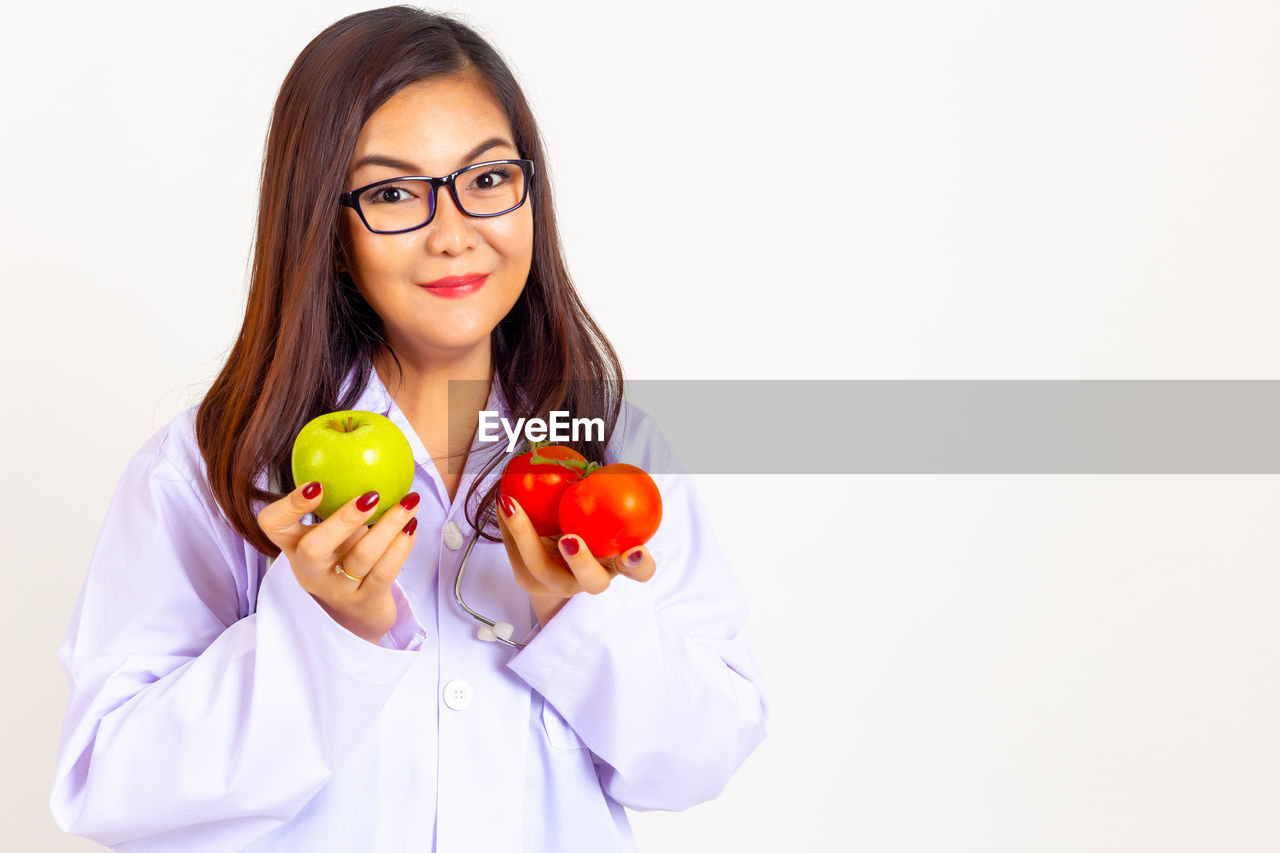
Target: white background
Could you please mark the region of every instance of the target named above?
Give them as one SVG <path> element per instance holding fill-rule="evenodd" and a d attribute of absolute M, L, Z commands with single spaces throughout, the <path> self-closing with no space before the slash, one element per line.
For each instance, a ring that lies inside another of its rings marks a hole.
<path fill-rule="evenodd" d="M 1271 2 L 1109 0 L 1105 2 L 655 3 L 631 6 L 525 1 L 455 4 L 509 59 L 531 100 L 546 139 L 570 270 L 633 378 L 1279 378 L 1280 7 Z M 716 801 L 684 812 L 634 815 L 643 851 L 838 849 L 874 851 L 1273 851 L 1280 848 L 1278 477 L 742 477 L 703 478 L 721 537 L 753 602 L 752 629 L 773 707 L 769 736 Z M 313 35 L 362 4 L 229 2 L 27 4 L 6 16 L 1 49 L 4 285 L 3 549 L 9 597 L 3 626 L 9 686 L 3 708 L 5 849 L 56 851 L 94 848 L 55 829 L 47 804 L 67 686 L 54 658 L 109 499 L 126 460 L 178 411 L 200 400 L 240 327 L 266 121 L 286 70 Z M 831 424 L 825 449 L 761 435 L 767 450 L 839 453 L 840 425 Z M 750 412 L 728 413 L 710 429 L 749 429 Z"/>

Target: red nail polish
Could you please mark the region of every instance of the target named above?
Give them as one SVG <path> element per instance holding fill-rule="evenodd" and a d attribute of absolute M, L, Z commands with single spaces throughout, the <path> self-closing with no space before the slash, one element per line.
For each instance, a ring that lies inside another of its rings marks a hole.
<path fill-rule="evenodd" d="M 643 560 L 643 551 L 637 550 L 627 556 L 627 562 L 633 565 L 637 565 Z"/>
<path fill-rule="evenodd" d="M 510 518 L 513 517 L 515 509 L 514 507 L 514 503 L 508 496 L 500 495 L 499 498 L 499 503 L 506 517 Z"/>
<path fill-rule="evenodd" d="M 416 517 L 410 519 L 410 521 L 404 526 L 403 531 L 406 535 L 412 536 L 418 524 L 418 520 Z"/>
<path fill-rule="evenodd" d="M 305 485 L 302 490 L 302 496 L 308 500 L 314 499 L 321 492 L 321 483 L 314 481 Z"/>
<path fill-rule="evenodd" d="M 416 492 L 411 492 L 400 501 L 400 506 L 406 510 L 412 510 L 417 506 L 420 500 L 420 495 Z"/>
<path fill-rule="evenodd" d="M 356 504 L 357 509 L 362 512 L 369 512 L 378 503 L 379 495 L 377 491 L 370 491 L 361 496 L 358 500 Z"/>
<path fill-rule="evenodd" d="M 577 554 L 579 550 L 579 543 L 577 539 L 571 536 L 561 537 L 560 542 L 566 554 L 572 556 Z"/>

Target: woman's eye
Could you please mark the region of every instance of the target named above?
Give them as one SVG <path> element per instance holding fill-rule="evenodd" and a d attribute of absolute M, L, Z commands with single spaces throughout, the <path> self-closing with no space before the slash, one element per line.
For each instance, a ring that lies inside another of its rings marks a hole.
<path fill-rule="evenodd" d="M 368 191 L 363 200 L 368 204 L 395 204 L 409 200 L 413 196 L 407 188 L 396 186 L 384 186 Z"/>
<path fill-rule="evenodd" d="M 505 169 L 491 169 L 478 176 L 472 184 L 473 188 L 481 190 L 493 189 L 510 179 L 510 172 Z"/>

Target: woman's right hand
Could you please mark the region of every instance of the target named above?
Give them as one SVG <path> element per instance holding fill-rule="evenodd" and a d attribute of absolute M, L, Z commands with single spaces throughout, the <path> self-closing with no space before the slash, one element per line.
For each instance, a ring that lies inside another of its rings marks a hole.
<path fill-rule="evenodd" d="M 391 588 L 413 544 L 419 495 L 413 491 L 369 528 L 365 524 L 377 507 L 378 493 L 370 492 L 348 502 L 319 524 L 305 525 L 301 521 L 319 505 L 323 493 L 318 483 L 303 485 L 283 498 L 264 507 L 256 518 L 265 535 L 285 553 L 299 582 L 337 623 L 370 642 L 377 643 L 395 623 L 397 611 Z M 336 564 L 356 580 L 335 571 Z"/>

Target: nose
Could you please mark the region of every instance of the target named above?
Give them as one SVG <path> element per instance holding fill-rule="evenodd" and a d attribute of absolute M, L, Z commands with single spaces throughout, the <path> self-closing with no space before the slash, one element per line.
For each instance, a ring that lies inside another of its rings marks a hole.
<path fill-rule="evenodd" d="M 431 221 L 425 228 L 428 251 L 438 254 L 457 254 L 478 245 L 480 238 L 471 218 L 462 212 L 455 202 L 452 194 L 447 187 L 441 187 L 437 190 L 435 211 Z"/>

